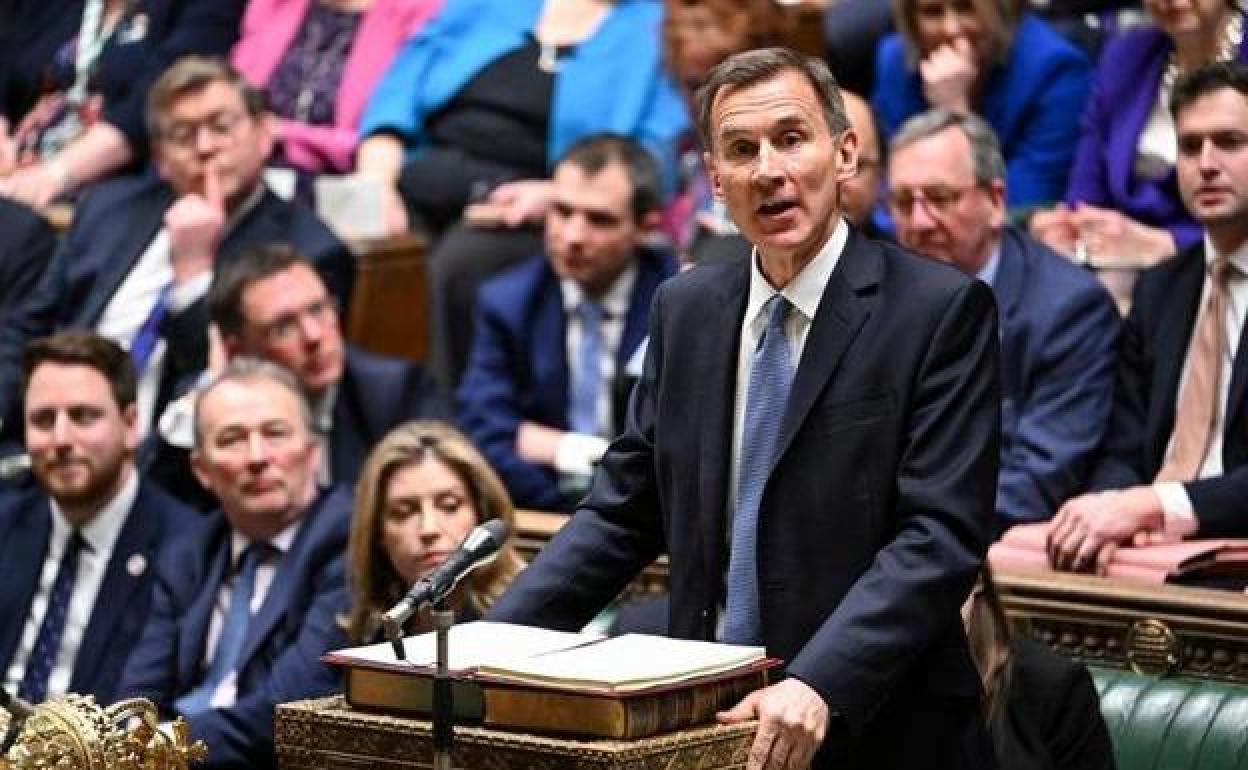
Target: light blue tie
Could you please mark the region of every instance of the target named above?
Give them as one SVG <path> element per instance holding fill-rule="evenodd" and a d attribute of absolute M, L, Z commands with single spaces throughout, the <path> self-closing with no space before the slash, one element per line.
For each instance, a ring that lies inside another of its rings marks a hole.
<path fill-rule="evenodd" d="M 599 397 L 602 390 L 602 353 L 604 346 L 602 326 L 606 311 L 595 301 L 586 298 L 577 306 L 576 311 L 581 323 L 581 331 L 576 364 L 576 374 L 572 386 L 572 396 L 569 414 L 569 425 L 572 431 L 596 436 L 602 433 L 598 410 Z"/>
<path fill-rule="evenodd" d="M 781 294 L 774 294 L 764 307 L 769 319 L 752 360 L 738 463 L 737 501 L 733 518 L 726 592 L 723 641 L 740 644 L 756 644 L 761 641 L 757 563 L 757 539 L 759 504 L 774 456 L 793 377 L 792 355 L 783 329 L 792 305 Z"/>
<path fill-rule="evenodd" d="M 243 552 L 231 591 L 230 600 L 213 659 L 203 680 L 199 685 L 175 701 L 175 710 L 182 715 L 190 717 L 208 710 L 215 692 L 230 672 L 235 670 L 242 649 L 251 615 L 250 607 L 254 590 L 257 569 L 268 553 L 272 552 L 272 547 L 266 543 L 252 543 Z"/>

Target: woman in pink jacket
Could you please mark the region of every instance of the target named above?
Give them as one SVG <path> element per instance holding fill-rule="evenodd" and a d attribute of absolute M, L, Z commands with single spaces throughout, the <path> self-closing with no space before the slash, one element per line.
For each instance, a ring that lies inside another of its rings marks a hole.
<path fill-rule="evenodd" d="M 442 0 L 249 0 L 239 38 L 230 59 L 249 81 L 267 91 L 269 106 L 278 119 L 280 142 L 276 164 L 293 168 L 305 179 L 314 175 L 349 173 L 353 168 L 358 122 L 370 95 L 402 43 L 439 10 Z"/>

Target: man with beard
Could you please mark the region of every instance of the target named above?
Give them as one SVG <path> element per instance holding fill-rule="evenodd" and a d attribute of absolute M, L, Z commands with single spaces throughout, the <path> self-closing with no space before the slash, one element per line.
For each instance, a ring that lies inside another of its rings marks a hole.
<path fill-rule="evenodd" d="M 101 704 L 114 702 L 121 670 L 149 615 L 153 565 L 165 537 L 197 515 L 139 478 L 133 460 L 137 442 L 134 370 L 129 356 L 113 342 L 87 332 L 65 332 L 32 342 L 25 354 L 25 438 L 38 486 L 0 492 L 0 634 L 0 673 L 5 691 L 35 702 L 70 691 L 94 696 Z"/>
<path fill-rule="evenodd" d="M 332 693 L 339 685 L 335 673 L 318 659 L 341 640 L 335 617 L 347 607 L 344 565 L 351 497 L 348 489 L 321 490 L 316 482 L 321 446 L 311 429 L 310 411 L 300 384 L 286 370 L 269 362 L 242 356 L 230 362 L 203 390 L 197 399 L 192 466 L 201 483 L 221 500 L 221 509 L 198 520 L 167 546 L 157 570 L 151 616 L 122 678 L 121 695 L 151 699 L 164 718 L 186 717 L 193 738 L 206 741 L 209 759 L 203 768 L 276 767 L 273 742 L 274 710 L 277 703 Z"/>

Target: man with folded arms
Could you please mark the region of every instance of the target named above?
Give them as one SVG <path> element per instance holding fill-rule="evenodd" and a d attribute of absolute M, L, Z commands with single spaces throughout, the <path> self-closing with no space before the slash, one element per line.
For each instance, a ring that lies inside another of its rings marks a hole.
<path fill-rule="evenodd" d="M 344 556 L 352 498 L 346 489 L 320 491 L 316 482 L 320 445 L 311 430 L 309 406 L 297 381 L 277 364 L 239 357 L 201 391 L 196 407 L 193 467 L 201 482 L 221 500 L 221 510 L 186 527 L 184 535 L 170 542 L 158 567 L 151 617 L 122 677 L 121 695 L 153 700 L 163 717 L 185 716 L 193 737 L 205 740 L 209 754 L 207 768 L 274 768 L 273 728 L 275 704 L 336 691 L 338 678 L 318 658 L 340 640 L 335 617 L 346 607 Z"/>
<path fill-rule="evenodd" d="M 93 695 L 101 704 L 113 703 L 124 664 L 149 617 L 153 568 L 161 545 L 172 533 L 198 516 L 138 476 L 133 459 L 137 442 L 134 369 L 127 354 L 112 342 L 91 333 L 71 331 L 31 342 L 24 355 L 25 406 L 24 433 L 37 485 L 0 491 L 0 676 L 4 690 L 34 703 L 69 692 Z"/>
<path fill-rule="evenodd" d="M 1248 66 L 1218 62 L 1186 75 L 1175 84 L 1171 100 L 1178 141 L 1176 170 L 1180 193 L 1187 208 L 1204 229 L 1204 241 L 1143 274 L 1137 283 L 1121 346 L 1114 406 L 1106 442 L 1090 482 L 1094 492 L 1070 499 L 1059 510 L 1049 534 L 1049 557 L 1057 569 L 1104 571 L 1118 545 L 1149 543 L 1192 536 L 1209 537 L 1248 535 L 1248 414 L 1245 409 L 1248 374 L 1248 348 L 1242 341 L 1245 313 L 1248 308 Z"/>

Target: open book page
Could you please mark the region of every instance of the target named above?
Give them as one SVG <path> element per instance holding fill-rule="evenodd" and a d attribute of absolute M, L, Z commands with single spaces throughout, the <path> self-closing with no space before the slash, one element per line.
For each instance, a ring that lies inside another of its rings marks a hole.
<path fill-rule="evenodd" d="M 479 669 L 480 674 L 502 681 L 611 693 L 625 693 L 740 669 L 765 659 L 765 648 L 633 634 L 629 634 L 585 646 L 552 652 L 513 661 L 509 664 L 484 664 Z"/>
<path fill-rule="evenodd" d="M 487 664 L 506 665 L 524 658 L 592 643 L 603 638 L 601 634 L 561 632 L 527 626 L 486 621 L 475 621 L 454 626 L 449 630 L 448 651 L 448 669 L 459 672 L 468 671 Z M 396 660 L 389 642 L 334 651 L 329 656 L 333 662 L 344 665 L 368 664 L 403 665 Z M 403 639 L 408 664 L 415 667 L 433 667 L 436 663 L 436 634 L 432 632 Z"/>

